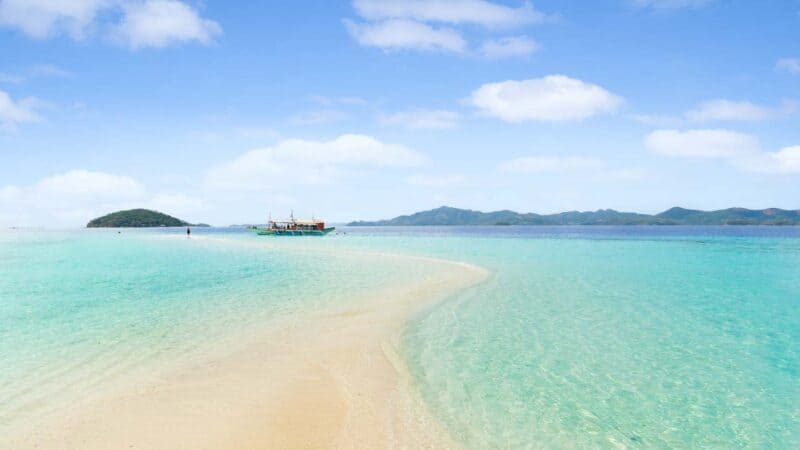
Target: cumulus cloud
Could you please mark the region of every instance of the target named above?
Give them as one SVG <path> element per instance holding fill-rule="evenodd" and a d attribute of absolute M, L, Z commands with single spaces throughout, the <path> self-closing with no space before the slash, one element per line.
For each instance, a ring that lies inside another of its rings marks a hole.
<path fill-rule="evenodd" d="M 502 162 L 499 167 L 503 171 L 519 173 L 563 172 L 580 171 L 591 171 L 605 168 L 605 162 L 595 158 L 579 156 L 558 156 L 546 155 L 544 156 L 530 156 L 517 158 Z"/>
<path fill-rule="evenodd" d="M 487 27 L 514 27 L 541 22 L 547 19 L 546 15 L 534 9 L 532 5 L 527 2 L 518 7 L 511 7 L 482 0 L 353 0 L 353 6 L 359 16 L 369 20 L 400 19 L 408 19 L 426 22 L 439 22 L 455 24 L 467 23 Z"/>
<path fill-rule="evenodd" d="M 418 174 L 408 178 L 408 183 L 414 186 L 438 188 L 451 187 L 461 185 L 465 182 L 465 177 L 460 174 L 444 174 L 438 175 L 422 174 Z"/>
<path fill-rule="evenodd" d="M 794 113 L 797 109 L 798 103 L 794 101 L 784 100 L 781 106 L 769 107 L 760 105 L 747 101 L 736 101 L 722 98 L 701 102 L 692 109 L 686 112 L 682 116 L 654 115 L 639 114 L 630 116 L 635 120 L 646 125 L 664 128 L 676 128 L 688 123 L 726 122 L 741 121 L 760 121 L 778 118 Z"/>
<path fill-rule="evenodd" d="M 146 207 L 182 217 L 186 217 L 204 210 L 206 205 L 203 200 L 179 193 L 159 193 L 155 195 L 149 193 L 140 182 L 129 176 L 97 171 L 77 169 L 45 177 L 33 184 L 25 186 L 0 186 L 0 221 L 3 225 L 26 226 L 83 226 L 92 218 L 117 210 Z"/>
<path fill-rule="evenodd" d="M 139 197 L 145 192 L 141 184 L 129 177 L 85 170 L 73 170 L 68 172 L 44 178 L 36 186 L 35 190 L 39 193 L 46 195 L 67 198 L 98 198 L 127 199 Z"/>
<path fill-rule="evenodd" d="M 800 145 L 783 148 L 776 152 L 767 152 L 759 154 L 755 154 L 748 157 L 733 161 L 733 164 L 741 169 L 753 172 L 771 174 L 794 175 L 800 174 Z"/>
<path fill-rule="evenodd" d="M 353 38 L 362 45 L 391 50 L 403 49 L 447 52 L 461 54 L 473 53 L 459 29 L 469 25 L 481 27 L 494 31 L 519 27 L 549 20 L 548 16 L 538 11 L 527 1 L 519 6 L 509 6 L 484 0 L 353 0 L 353 8 L 362 21 L 344 20 L 345 25 Z M 474 49 L 482 56 L 493 58 L 528 55 L 536 51 L 539 46 L 532 40 L 523 36 L 487 40 L 481 47 Z"/>
<path fill-rule="evenodd" d="M 773 110 L 745 101 L 733 101 L 725 99 L 716 99 L 699 104 L 695 109 L 688 111 L 685 115 L 687 119 L 698 122 L 717 121 L 755 121 L 764 120 L 771 117 L 775 114 Z"/>
<path fill-rule="evenodd" d="M 491 59 L 497 59 L 522 56 L 527 56 L 535 52 L 539 49 L 539 44 L 533 40 L 525 36 L 516 36 L 514 37 L 508 37 L 484 42 L 480 49 L 480 53 L 484 56 Z"/>
<path fill-rule="evenodd" d="M 645 139 L 645 145 L 652 152 L 667 156 L 675 157 L 723 160 L 742 170 L 753 172 L 777 174 L 800 174 L 800 146 L 792 146 L 786 147 L 776 152 L 767 152 L 763 151 L 757 139 L 751 135 L 722 129 L 702 129 L 685 131 L 673 130 L 658 130 L 648 135 Z"/>
<path fill-rule="evenodd" d="M 163 47 L 174 44 L 194 41 L 206 44 L 211 42 L 215 36 L 221 33 L 221 28 L 216 22 L 201 18 L 195 9 L 180 0 L 1 0 L 0 5 L 0 26 L 15 28 L 34 38 L 41 39 L 65 33 L 74 39 L 84 39 L 94 28 L 103 28 L 99 18 L 122 15 L 120 23 L 114 25 L 114 37 L 133 48 L 152 47 Z"/>
<path fill-rule="evenodd" d="M 787 173 L 800 174 L 800 145 L 797 145 L 784 148 L 774 153 L 768 153 L 767 156 L 772 162 L 772 171 L 777 171 L 783 173 Z"/>
<path fill-rule="evenodd" d="M 786 147 L 775 153 L 770 153 L 768 156 L 777 162 L 778 166 L 784 171 L 796 173 L 800 173 L 800 145 L 795 145 L 797 146 Z"/>
<path fill-rule="evenodd" d="M 596 85 L 562 75 L 552 75 L 542 78 L 517 81 L 513 80 L 484 84 L 473 92 L 467 101 L 477 107 L 485 114 L 510 122 L 535 121 L 566 121 L 581 120 L 598 114 L 615 112 L 623 102 L 622 98 Z"/>
<path fill-rule="evenodd" d="M 775 67 L 779 70 L 785 71 L 791 74 L 800 75 L 800 58 L 783 58 L 778 60 Z"/>
<path fill-rule="evenodd" d="M 6 92 L 0 90 L 0 129 L 14 129 L 17 124 L 27 122 L 34 122 L 39 120 L 39 116 L 34 110 L 39 103 L 35 98 L 27 98 L 16 101 L 11 98 Z"/>
<path fill-rule="evenodd" d="M 20 199 L 23 194 L 22 189 L 16 186 L 10 185 L 8 186 L 0 187 L 0 202 L 11 202 Z"/>
<path fill-rule="evenodd" d="M 654 153 L 668 156 L 698 158 L 733 158 L 753 153 L 759 151 L 759 144 L 757 139 L 747 134 L 721 129 L 700 129 L 684 131 L 670 129 L 666 130 L 658 130 L 651 133 L 645 138 L 645 146 Z"/>
<path fill-rule="evenodd" d="M 221 164 L 208 171 L 206 178 L 206 184 L 213 188 L 237 190 L 279 190 L 292 185 L 306 185 L 325 184 L 340 176 L 343 169 L 349 168 L 384 167 L 415 167 L 426 164 L 427 158 L 421 154 L 401 145 L 384 143 L 370 136 L 347 134 L 329 141 L 314 141 L 294 139 L 282 141 L 272 147 L 249 151 L 232 160 Z"/>
<path fill-rule="evenodd" d="M 221 27 L 214 21 L 201 18 L 196 10 L 181 1 L 173 0 L 145 0 L 147 1 L 127 4 L 124 8 L 124 16 L 116 31 L 116 35 L 132 48 L 154 47 L 159 48 L 174 44 L 195 41 L 205 44 L 212 42 L 215 37 L 221 33 Z"/>
<path fill-rule="evenodd" d="M 2 0 L 0 4 L 0 25 L 15 28 L 34 38 L 43 39 L 55 34 L 63 32 L 68 34 L 75 39 L 81 39 L 100 11 L 105 8 L 112 6 L 112 2 L 108 0 L 72 0 L 68 1 L 56 0 Z"/>
<path fill-rule="evenodd" d="M 73 170 L 46 177 L 33 185 L 21 187 L 17 186 L 6 186 L 0 189 L 0 211 L 3 211 L 3 220 L 11 225 L 38 225 L 59 226 L 64 225 L 75 226 L 84 224 L 93 217 L 128 205 L 144 198 L 145 191 L 141 184 L 129 177 L 101 172 L 82 170 Z"/>
<path fill-rule="evenodd" d="M 348 31 L 354 39 L 362 45 L 381 48 L 387 50 L 397 50 L 408 49 L 428 51 L 463 52 L 466 47 L 466 43 L 462 36 L 455 30 L 443 27 L 435 27 L 419 22 L 401 19 L 393 19 L 376 23 L 359 23 L 349 20 L 344 21 Z"/>
<path fill-rule="evenodd" d="M 456 127 L 459 120 L 460 116 L 457 112 L 444 110 L 431 110 L 414 109 L 381 116 L 378 120 L 385 125 L 397 125 L 404 126 L 411 129 L 448 129 Z"/>

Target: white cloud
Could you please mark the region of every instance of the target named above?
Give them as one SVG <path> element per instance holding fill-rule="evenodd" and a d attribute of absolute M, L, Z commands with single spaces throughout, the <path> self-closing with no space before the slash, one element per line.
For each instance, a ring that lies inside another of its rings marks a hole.
<path fill-rule="evenodd" d="M 144 189 L 141 184 L 129 177 L 84 170 L 73 170 L 68 172 L 44 178 L 34 187 L 37 193 L 56 198 L 94 198 L 127 199 L 136 198 L 144 195 Z"/>
<path fill-rule="evenodd" d="M 768 154 L 769 156 L 775 160 L 780 168 L 784 171 L 790 171 L 794 173 L 800 173 L 800 145 L 795 145 L 797 146 L 786 147 L 775 153 Z"/>
<path fill-rule="evenodd" d="M 495 40 L 489 40 L 483 43 L 480 49 L 481 54 L 487 58 L 496 59 L 523 56 L 527 56 L 535 52 L 539 49 L 539 44 L 533 40 L 525 36 L 517 36 L 513 37 L 507 37 Z"/>
<path fill-rule="evenodd" d="M 465 52 L 466 43 L 460 34 L 453 29 L 442 27 L 436 28 L 426 24 L 409 20 L 394 19 L 375 23 L 358 23 L 348 20 L 344 21 L 348 31 L 354 39 L 362 45 L 376 47 L 386 50 L 397 50 L 408 49 L 428 51 Z"/>
<path fill-rule="evenodd" d="M 8 202 L 15 201 L 21 198 L 23 194 L 22 189 L 16 186 L 10 185 L 4 187 L 0 187 L 0 202 Z"/>
<path fill-rule="evenodd" d="M 329 141 L 312 141 L 295 139 L 285 140 L 271 147 L 249 151 L 230 161 L 224 163 L 209 170 L 206 177 L 206 183 L 213 188 L 250 190 L 271 189 L 279 190 L 297 184 L 311 185 L 328 183 L 341 174 L 341 169 L 351 167 L 414 167 L 423 165 L 428 161 L 424 155 L 400 145 L 387 144 L 369 136 L 361 135 L 347 134 Z"/>
<path fill-rule="evenodd" d="M 22 99 L 18 101 L 14 101 L 6 92 L 0 91 L 0 128 L 5 129 L 13 129 L 18 123 L 29 122 L 34 122 L 39 120 L 39 116 L 35 111 L 35 107 L 39 102 L 33 98 Z"/>
<path fill-rule="evenodd" d="M 550 18 L 532 7 L 528 1 L 516 7 L 483 0 L 353 0 L 353 7 L 363 22 L 344 20 L 345 25 L 352 37 L 360 44 L 390 50 L 408 49 L 426 51 L 436 51 L 466 54 L 469 47 L 459 28 L 471 25 L 496 30 L 513 28 L 546 21 Z M 539 49 L 536 42 L 524 36 L 487 39 L 478 49 L 470 50 L 489 58 L 500 58 L 529 55 Z"/>
<path fill-rule="evenodd" d="M 770 109 L 745 101 L 733 101 L 725 99 L 716 99 L 699 104 L 695 109 L 688 111 L 685 115 L 687 119 L 697 122 L 718 121 L 755 121 L 764 120 L 773 116 L 776 113 Z"/>
<path fill-rule="evenodd" d="M 622 103 L 622 99 L 599 86 L 561 75 L 551 75 L 543 78 L 518 81 L 511 80 L 495 83 L 484 84 L 473 92 L 467 102 L 479 108 L 486 114 L 511 122 L 534 121 L 562 121 L 581 120 L 597 114 L 614 112 Z"/>
<path fill-rule="evenodd" d="M 206 44 L 211 42 L 215 36 L 221 33 L 221 28 L 216 22 L 200 17 L 195 9 L 180 0 L 0 0 L 0 26 L 15 28 L 34 38 L 42 39 L 64 33 L 75 39 L 84 39 L 94 28 L 104 28 L 104 23 L 100 24 L 100 18 L 122 16 L 121 21 L 113 26 L 114 36 L 133 48 L 152 47 L 163 47 L 176 43 L 194 41 Z"/>
<path fill-rule="evenodd" d="M 461 116 L 456 112 L 444 110 L 433 110 L 411 109 L 413 110 L 404 111 L 382 116 L 378 119 L 382 124 L 389 125 L 400 125 L 412 129 L 447 129 L 456 127 Z"/>
<path fill-rule="evenodd" d="M 658 130 L 651 133 L 645 138 L 645 144 L 648 149 L 655 153 L 668 156 L 698 158 L 732 158 L 754 153 L 759 150 L 759 144 L 757 139 L 747 134 L 721 129 L 700 129 L 684 131 L 671 129 L 667 130 Z"/>
<path fill-rule="evenodd" d="M 132 48 L 154 47 L 158 48 L 180 43 L 195 41 L 205 44 L 212 42 L 215 36 L 221 33 L 221 27 L 214 21 L 201 18 L 193 8 L 182 2 L 175 0 L 146 0 L 145 2 L 128 4 L 124 7 L 125 13 L 123 18 L 116 31 L 117 36 L 122 39 Z"/>
<path fill-rule="evenodd" d="M 2 220 L 10 225 L 81 226 L 92 218 L 115 210 L 133 207 L 145 199 L 146 194 L 142 185 L 130 177 L 101 172 L 82 170 L 73 170 L 46 177 L 32 185 L 23 187 L 11 186 L 0 188 L 0 209 L 3 213 Z"/>
<path fill-rule="evenodd" d="M 778 60 L 776 64 L 776 68 L 780 70 L 785 71 L 792 74 L 800 75 L 800 58 L 783 58 Z"/>
<path fill-rule="evenodd" d="M 693 109 L 686 112 L 681 116 L 655 115 L 640 114 L 631 116 L 635 121 L 648 125 L 664 128 L 677 128 L 689 122 L 701 123 L 712 122 L 751 121 L 760 121 L 785 116 L 796 112 L 799 103 L 785 99 L 779 107 L 769 107 L 758 105 L 748 101 L 734 101 L 726 99 L 714 99 L 700 103 Z"/>
<path fill-rule="evenodd" d="M 786 147 L 776 152 L 766 152 L 762 150 L 757 139 L 747 134 L 721 129 L 707 129 L 682 131 L 674 130 L 659 130 L 652 133 L 645 138 L 645 145 L 652 152 L 666 156 L 690 158 L 720 159 L 726 161 L 738 169 L 750 172 L 776 174 L 800 174 L 800 145 Z"/>
<path fill-rule="evenodd" d="M 408 178 L 408 183 L 415 186 L 424 187 L 440 188 L 457 186 L 463 184 L 465 181 L 465 177 L 460 174 L 450 174 L 436 175 L 418 174 Z"/>
<path fill-rule="evenodd" d="M 183 218 L 204 210 L 207 206 L 203 200 L 179 193 L 159 193 L 154 196 L 148 192 L 140 182 L 128 176 L 96 171 L 76 169 L 46 177 L 33 184 L 21 187 L 12 185 L 0 187 L 0 224 L 20 226 L 83 226 L 93 218 L 113 211 L 143 207 L 157 210 Z"/>
<path fill-rule="evenodd" d="M 0 4 L 0 25 L 19 29 L 29 36 L 40 39 L 46 38 L 54 34 L 64 32 L 76 39 L 81 39 L 96 17 L 101 10 L 114 4 L 109 0 L 2 0 Z"/>
<path fill-rule="evenodd" d="M 606 166 L 605 162 L 596 158 L 577 156 L 564 157 L 546 155 L 548 156 L 534 156 L 522 157 L 502 162 L 499 167 L 502 170 L 507 172 L 522 173 L 561 172 L 586 171 L 594 171 L 602 169 Z"/>
<path fill-rule="evenodd" d="M 734 162 L 738 167 L 744 170 L 763 173 L 784 174 L 800 174 L 800 145 L 797 145 L 784 148 L 776 152 L 770 152 L 757 155 Z"/>
<path fill-rule="evenodd" d="M 425 22 L 439 22 L 455 24 L 473 24 L 488 27 L 515 27 L 545 21 L 546 16 L 532 7 L 530 3 L 526 2 L 519 7 L 511 7 L 482 0 L 354 0 L 353 5 L 358 15 L 368 20 L 376 21 L 387 19 L 408 19 Z"/>
<path fill-rule="evenodd" d="M 647 8 L 657 10 L 664 10 L 688 8 L 697 8 L 705 6 L 711 3 L 714 0 L 631 0 L 631 3 L 635 6 L 642 8 Z"/>

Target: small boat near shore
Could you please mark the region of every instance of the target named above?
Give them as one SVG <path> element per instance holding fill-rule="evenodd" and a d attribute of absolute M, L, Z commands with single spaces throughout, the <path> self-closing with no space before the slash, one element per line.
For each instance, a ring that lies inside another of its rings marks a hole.
<path fill-rule="evenodd" d="M 325 222 L 318 219 L 295 219 L 292 213 L 289 219 L 281 221 L 275 221 L 270 219 L 266 227 L 251 227 L 258 235 L 279 236 L 323 236 L 335 230 L 335 227 L 325 227 Z"/>

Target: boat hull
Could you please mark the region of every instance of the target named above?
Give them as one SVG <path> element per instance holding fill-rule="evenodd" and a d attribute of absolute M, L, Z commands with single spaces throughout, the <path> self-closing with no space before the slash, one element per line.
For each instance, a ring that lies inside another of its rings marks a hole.
<path fill-rule="evenodd" d="M 335 230 L 335 227 L 331 227 L 321 230 L 296 230 L 274 229 L 256 228 L 255 230 L 257 235 L 268 236 L 323 236 Z"/>

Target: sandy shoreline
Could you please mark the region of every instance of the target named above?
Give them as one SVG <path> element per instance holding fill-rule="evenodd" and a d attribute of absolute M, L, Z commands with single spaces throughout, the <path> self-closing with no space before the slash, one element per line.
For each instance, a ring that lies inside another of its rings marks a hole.
<path fill-rule="evenodd" d="M 465 264 L 416 257 L 415 264 L 430 264 L 430 275 L 415 282 L 368 293 L 356 293 L 352 301 L 280 322 L 245 338 L 242 343 L 154 379 L 83 402 L 7 441 L 12 448 L 283 448 L 451 448 L 456 446 L 441 426 L 427 413 L 410 386 L 403 362 L 396 350 L 400 332 L 409 318 L 455 292 L 480 282 L 487 275 L 485 270 Z"/>

